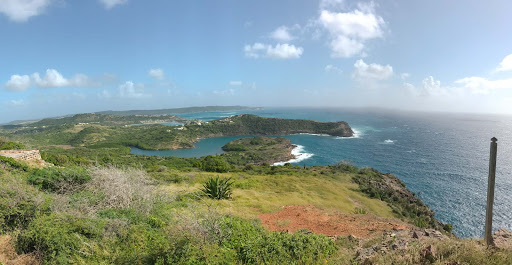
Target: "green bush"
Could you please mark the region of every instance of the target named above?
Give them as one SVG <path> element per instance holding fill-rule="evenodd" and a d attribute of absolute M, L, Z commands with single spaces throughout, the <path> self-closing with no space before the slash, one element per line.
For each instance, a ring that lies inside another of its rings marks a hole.
<path fill-rule="evenodd" d="M 267 232 L 261 225 L 257 225 L 237 217 L 224 217 L 220 222 L 222 238 L 221 245 L 236 251 L 238 259 L 242 264 L 313 264 L 322 262 L 336 251 L 336 246 L 334 242 L 325 236 L 311 233 L 298 233 L 290 234 L 286 232 Z"/>
<path fill-rule="evenodd" d="M 29 168 L 27 164 L 25 163 L 19 162 L 12 158 L 8 157 L 0 156 L 0 168 L 4 167 L 6 167 L 10 169 L 15 169 L 25 171 L 29 171 Z"/>
<path fill-rule="evenodd" d="M 93 219 L 79 218 L 68 215 L 52 214 L 46 216 L 42 216 L 34 220 L 18 237 L 16 243 L 16 247 L 19 252 L 28 253 L 38 250 L 43 254 L 45 262 L 49 264 L 74 264 L 73 260 L 83 255 L 81 251 L 93 239 L 99 238 L 103 232 L 104 228 L 105 222 L 97 219 Z"/>
<path fill-rule="evenodd" d="M 40 169 L 36 171 L 31 175 L 27 179 L 29 183 L 45 191 L 64 193 L 75 190 L 79 188 L 91 179 L 89 174 L 86 169 L 80 167 L 60 168 L 53 167 L 49 168 Z"/>
<path fill-rule="evenodd" d="M 11 231 L 19 229 L 24 229 L 35 218 L 49 211 L 49 200 L 34 188 L 28 185 L 18 178 L 8 175 L 0 177 L 0 233 Z"/>
<path fill-rule="evenodd" d="M 208 155 L 198 162 L 199 163 L 198 167 L 203 170 L 205 171 L 212 172 L 220 172 L 218 173 L 228 172 L 231 168 L 230 164 L 226 161 L 224 157 L 218 156 L 214 156 Z"/>
<path fill-rule="evenodd" d="M 230 178 L 224 179 L 220 179 L 218 175 L 216 178 L 210 177 L 203 186 L 201 190 L 206 196 L 217 200 L 230 198 L 232 193 L 232 187 L 233 183 Z"/>
<path fill-rule="evenodd" d="M 7 141 L 0 139 L 0 150 L 17 150 L 24 149 L 28 148 L 22 143 L 18 142 L 13 142 Z"/>

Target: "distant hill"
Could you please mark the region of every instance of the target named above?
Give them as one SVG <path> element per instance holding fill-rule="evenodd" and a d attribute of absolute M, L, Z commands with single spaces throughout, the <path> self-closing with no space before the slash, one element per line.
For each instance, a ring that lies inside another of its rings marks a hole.
<path fill-rule="evenodd" d="M 122 116 L 139 115 L 154 115 L 175 114 L 186 113 L 209 112 L 227 111 L 250 110 L 259 110 L 263 108 L 250 107 L 242 106 L 204 106 L 202 107 L 197 107 L 175 108 L 169 109 L 147 110 L 138 110 L 116 111 L 109 111 L 95 112 L 98 114 L 106 114 Z"/>

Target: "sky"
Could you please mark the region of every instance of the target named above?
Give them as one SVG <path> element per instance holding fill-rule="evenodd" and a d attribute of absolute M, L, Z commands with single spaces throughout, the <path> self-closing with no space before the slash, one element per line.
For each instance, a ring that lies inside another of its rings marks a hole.
<path fill-rule="evenodd" d="M 320 0 L 187 0 L 179 1 L 157 0 L 98 0 L 82 1 L 60 0 L 0 0 L 0 123 L 21 119 L 32 119 L 106 110 L 152 109 L 213 105 L 343 107 L 378 107 L 404 110 L 485 113 L 512 113 L 512 1 L 505 0 L 425 1 L 396 0 L 378 1 Z"/>

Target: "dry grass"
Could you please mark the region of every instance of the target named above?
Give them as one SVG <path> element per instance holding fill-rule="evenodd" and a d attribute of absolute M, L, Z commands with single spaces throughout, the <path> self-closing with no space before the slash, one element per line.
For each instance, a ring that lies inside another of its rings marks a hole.
<path fill-rule="evenodd" d="M 131 208 L 136 210 L 141 213 L 146 214 L 150 212 L 155 201 L 160 198 L 157 193 L 154 181 L 142 170 L 132 169 L 121 169 L 113 167 L 99 167 L 90 169 L 91 180 L 85 184 L 82 196 L 59 195 L 55 195 L 52 210 L 56 212 L 62 212 L 71 214 L 77 216 L 94 216 L 98 211 L 106 209 L 124 209 Z"/>
<path fill-rule="evenodd" d="M 2 235 L 4 236 L 0 236 L 0 264 L 11 265 L 39 265 L 40 263 L 35 254 L 26 254 L 18 255 L 15 250 L 11 236 L 7 235 Z"/>

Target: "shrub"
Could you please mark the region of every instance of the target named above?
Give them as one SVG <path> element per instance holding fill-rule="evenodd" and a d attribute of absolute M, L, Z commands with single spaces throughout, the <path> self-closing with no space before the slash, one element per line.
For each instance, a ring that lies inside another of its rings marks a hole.
<path fill-rule="evenodd" d="M 24 149 L 28 148 L 22 143 L 18 142 L 11 142 L 0 139 L 0 150 L 15 150 Z"/>
<path fill-rule="evenodd" d="M 62 193 L 72 192 L 82 188 L 83 184 L 89 181 L 91 178 L 86 169 L 79 167 L 59 168 L 54 167 L 37 170 L 27 178 L 28 182 L 37 187 L 45 191 L 49 191 L 53 192 Z"/>
<path fill-rule="evenodd" d="M 100 237 L 104 228 L 104 221 L 94 219 L 78 218 L 68 215 L 50 214 L 52 215 L 42 216 L 34 220 L 18 237 L 16 243 L 16 247 L 19 252 L 27 253 L 38 250 L 43 254 L 46 263 L 51 264 L 73 264 L 72 260 L 78 256 L 83 255 L 80 250 L 92 239 Z"/>
<path fill-rule="evenodd" d="M 18 178 L 8 175 L 7 175 L 0 178 L 0 233 L 24 228 L 36 217 L 48 211 L 48 200 L 39 192 L 34 188 L 28 185 Z"/>
<path fill-rule="evenodd" d="M 199 162 L 199 163 L 198 167 L 203 170 L 205 171 L 212 172 L 217 172 L 221 173 L 229 171 L 231 167 L 229 163 L 226 161 L 224 157 L 220 156 L 213 156 L 209 155 L 205 157 Z"/>
<path fill-rule="evenodd" d="M 6 167 L 9 169 L 15 169 L 25 171 L 29 171 L 29 167 L 28 166 L 26 163 L 19 162 L 12 158 L 8 157 L 0 156 L 0 168 L 5 167 Z"/>
<path fill-rule="evenodd" d="M 314 264 L 324 260 L 336 251 L 335 243 L 326 236 L 310 233 L 301 233 L 297 232 L 293 234 L 286 232 L 268 232 L 261 226 L 236 217 L 224 217 L 220 223 L 223 239 L 221 243 L 222 246 L 236 250 L 239 261 L 244 264 Z"/>
<path fill-rule="evenodd" d="M 114 209 L 133 208 L 141 212 L 148 213 L 151 209 L 154 192 L 153 182 L 144 171 L 133 169 L 122 170 L 114 167 L 106 167 L 102 168 L 95 168 L 91 170 L 92 180 L 86 186 L 88 191 L 95 195 L 104 198 L 99 203 L 98 207 L 106 209 Z"/>
<path fill-rule="evenodd" d="M 203 187 L 201 190 L 206 196 L 215 199 L 219 200 L 222 199 L 227 199 L 231 197 L 232 189 L 233 182 L 230 182 L 231 178 L 224 179 L 220 179 L 218 175 L 216 178 L 210 177 L 204 185 L 203 183 Z"/>

